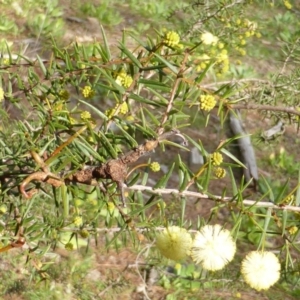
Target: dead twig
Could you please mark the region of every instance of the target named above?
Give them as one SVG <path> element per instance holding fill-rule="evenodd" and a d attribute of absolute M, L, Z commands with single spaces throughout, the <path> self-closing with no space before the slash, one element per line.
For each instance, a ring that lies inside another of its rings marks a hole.
<path fill-rule="evenodd" d="M 90 185 L 97 185 L 97 181 L 100 179 L 109 179 L 117 183 L 118 188 L 121 192 L 121 198 L 124 208 L 125 206 L 125 198 L 123 189 L 123 185 L 127 176 L 127 168 L 128 164 L 136 162 L 140 157 L 152 151 L 162 142 L 173 136 L 180 136 L 186 142 L 185 138 L 180 133 L 178 130 L 171 130 L 171 131 L 161 134 L 157 139 L 147 140 L 142 144 L 116 159 L 112 159 L 99 166 L 93 167 L 88 167 L 81 170 L 77 171 L 71 175 L 62 178 L 50 172 L 49 168 L 38 155 L 37 153 L 31 151 L 31 154 L 43 171 L 39 171 L 31 174 L 20 184 L 20 191 L 25 198 L 30 198 L 35 190 L 28 192 L 25 189 L 28 184 L 33 181 L 45 182 L 55 187 L 59 187 L 65 184 L 74 183 L 78 183 Z M 55 150 L 55 155 L 60 151 Z M 61 150 L 61 146 L 57 149 Z M 52 155 L 49 157 L 53 157 L 53 153 Z"/>

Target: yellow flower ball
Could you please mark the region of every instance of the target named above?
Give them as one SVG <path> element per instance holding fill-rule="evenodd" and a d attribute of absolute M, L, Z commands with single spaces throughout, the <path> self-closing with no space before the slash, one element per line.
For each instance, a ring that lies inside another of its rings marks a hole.
<path fill-rule="evenodd" d="M 219 49 L 223 49 L 225 45 L 223 44 L 225 43 L 219 42 L 217 46 L 218 46 Z"/>
<path fill-rule="evenodd" d="M 163 42 L 168 46 L 170 47 L 174 47 L 178 45 L 180 41 L 180 36 L 174 31 L 169 31 L 165 33 Z"/>
<path fill-rule="evenodd" d="M 286 0 L 283 1 L 285 7 L 290 10 L 291 8 L 292 10 L 292 6 L 290 2 Z"/>
<path fill-rule="evenodd" d="M 66 90 L 61 90 L 59 93 L 59 97 L 63 100 L 68 100 L 70 96 L 69 92 Z"/>
<path fill-rule="evenodd" d="M 5 204 L 1 204 L 3 205 L 0 205 L 0 214 L 5 214 L 6 213 L 8 209 L 6 205 Z"/>
<path fill-rule="evenodd" d="M 211 156 L 211 161 L 214 166 L 218 166 L 223 162 L 223 158 L 222 154 L 218 152 L 214 152 Z"/>
<path fill-rule="evenodd" d="M 246 51 L 245 49 L 239 49 L 239 51 L 240 55 L 245 56 L 247 52 Z"/>
<path fill-rule="evenodd" d="M 200 109 L 201 109 L 205 111 L 209 111 L 211 110 L 215 107 L 216 103 L 215 97 L 212 95 L 201 95 L 199 100 L 200 104 Z"/>
<path fill-rule="evenodd" d="M 190 235 L 186 229 L 175 226 L 171 226 L 166 228 L 161 232 L 157 234 L 156 241 L 156 245 L 162 255 L 168 258 L 176 261 L 184 259 L 190 253 L 190 249 L 192 244 L 192 239 Z"/>
<path fill-rule="evenodd" d="M 107 208 L 110 214 L 112 214 L 114 212 L 115 208 L 115 204 L 113 202 L 109 201 L 107 204 Z"/>
<path fill-rule="evenodd" d="M 220 167 L 218 167 L 214 169 L 214 173 L 217 178 L 224 178 L 226 175 L 226 170 Z"/>
<path fill-rule="evenodd" d="M 241 44 L 242 46 L 246 45 L 246 40 L 242 39 L 240 42 L 240 46 Z"/>
<path fill-rule="evenodd" d="M 79 227 L 83 224 L 83 220 L 82 217 L 78 216 L 75 216 L 73 220 L 73 224 L 77 227 Z"/>
<path fill-rule="evenodd" d="M 84 229 L 79 231 L 79 235 L 83 238 L 88 238 L 90 234 L 89 233 L 87 230 Z"/>
<path fill-rule="evenodd" d="M 123 102 L 120 107 L 120 113 L 122 114 L 126 114 L 128 111 L 128 106 L 126 102 Z"/>
<path fill-rule="evenodd" d="M 114 108 L 110 109 L 109 109 L 105 111 L 105 115 L 109 118 L 107 119 L 110 119 L 115 115 L 116 109 Z"/>
<path fill-rule="evenodd" d="M 65 249 L 69 251 L 73 251 L 74 250 L 74 246 L 73 243 L 69 242 L 70 243 L 65 244 Z"/>
<path fill-rule="evenodd" d="M 149 165 L 150 167 L 150 168 L 153 172 L 157 172 L 160 171 L 160 164 L 157 162 L 153 162 Z"/>
<path fill-rule="evenodd" d="M 121 71 L 117 76 L 115 82 L 116 80 L 116 83 L 126 88 L 129 88 L 131 85 L 133 81 L 132 77 L 129 75 L 127 75 L 125 71 Z"/>
<path fill-rule="evenodd" d="M 208 32 L 203 32 L 200 38 L 200 39 L 204 45 L 213 45 L 213 46 L 217 44 L 218 42 L 218 37 L 214 36 L 212 33 Z"/>
<path fill-rule="evenodd" d="M 278 258 L 271 252 L 252 251 L 243 259 L 241 267 L 241 273 L 246 283 L 258 291 L 263 290 L 267 290 L 279 280 L 280 276 L 280 271 L 281 267 Z"/>
<path fill-rule="evenodd" d="M 83 111 L 85 112 L 82 112 L 80 116 L 82 120 L 87 120 L 91 118 L 91 114 L 87 111 Z"/>
<path fill-rule="evenodd" d="M 297 226 L 293 226 L 288 229 L 289 234 L 293 235 L 297 233 L 298 231 L 298 227 Z"/>
<path fill-rule="evenodd" d="M 93 97 L 95 92 L 94 92 L 90 86 L 85 86 L 82 91 L 82 94 L 84 98 L 89 98 Z"/>
<path fill-rule="evenodd" d="M 236 244 L 231 236 L 230 231 L 226 229 L 222 229 L 221 225 L 205 225 L 196 235 L 194 239 L 191 251 L 191 257 L 196 263 L 201 265 L 203 269 L 214 271 L 220 270 L 224 268 L 233 258 L 235 254 L 236 250 Z"/>

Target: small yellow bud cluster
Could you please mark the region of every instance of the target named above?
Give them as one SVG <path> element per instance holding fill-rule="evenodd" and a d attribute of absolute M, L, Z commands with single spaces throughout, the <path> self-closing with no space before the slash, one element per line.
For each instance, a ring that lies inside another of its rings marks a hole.
<path fill-rule="evenodd" d="M 298 231 L 298 227 L 297 226 L 293 226 L 288 229 L 289 234 L 293 235 L 297 233 Z"/>
<path fill-rule="evenodd" d="M 98 205 L 98 201 L 95 199 L 88 199 L 87 201 L 89 205 L 93 206 L 97 206 Z"/>
<path fill-rule="evenodd" d="M 202 42 L 201 55 L 196 57 L 196 71 L 198 72 L 203 70 L 212 62 L 214 63 L 210 65 L 212 69 L 216 69 L 217 76 L 226 73 L 229 69 L 229 60 L 227 52 L 225 48 L 225 43 L 221 41 L 220 42 L 218 37 L 209 32 L 205 32 L 201 34 L 200 39 Z"/>
<path fill-rule="evenodd" d="M 83 221 L 82 217 L 78 216 L 75 216 L 73 219 L 73 223 L 76 227 L 80 227 L 83 223 Z"/>
<path fill-rule="evenodd" d="M 69 121 L 71 125 L 74 125 L 78 123 L 76 119 L 72 117 L 69 117 Z"/>
<path fill-rule="evenodd" d="M 4 91 L 2 87 L 0 87 L 0 104 L 4 99 Z"/>
<path fill-rule="evenodd" d="M 83 229 L 79 231 L 79 235 L 83 238 L 88 238 L 89 236 L 89 232 L 87 230 Z"/>
<path fill-rule="evenodd" d="M 115 204 L 114 203 L 110 201 L 110 202 L 107 203 L 107 208 L 110 214 L 112 214 L 114 212 L 115 208 Z"/>
<path fill-rule="evenodd" d="M 247 19 L 241 20 L 242 19 L 237 19 L 233 25 L 237 26 L 237 30 L 238 36 L 235 37 L 232 44 L 235 44 L 235 50 L 240 53 L 239 54 L 243 56 L 246 55 L 246 51 L 243 47 L 247 44 L 247 39 L 251 38 L 251 37 L 255 36 L 259 38 L 261 35 L 257 30 L 257 23 L 251 21 Z"/>
<path fill-rule="evenodd" d="M 105 111 L 105 115 L 109 118 L 107 119 L 110 119 L 114 116 L 116 112 L 116 108 L 111 108 L 113 109 L 109 109 Z"/>
<path fill-rule="evenodd" d="M 174 267 L 175 271 L 176 269 L 177 274 L 180 274 L 181 268 L 182 270 L 182 265 L 180 263 L 176 263 Z"/>
<path fill-rule="evenodd" d="M 238 51 L 241 56 L 245 56 L 247 54 L 246 50 L 240 47 L 239 47 L 234 48 Z"/>
<path fill-rule="evenodd" d="M 90 86 L 85 86 L 82 90 L 82 94 L 84 98 L 89 98 L 93 97 L 95 93 Z"/>
<path fill-rule="evenodd" d="M 197 67 L 196 66 L 196 71 L 199 72 L 205 69 L 208 65 L 211 59 L 207 54 L 204 54 L 202 55 L 198 57 L 197 57 L 196 61 Z"/>
<path fill-rule="evenodd" d="M 217 44 L 217 46 L 219 49 L 223 49 L 225 47 L 224 43 L 220 42 Z"/>
<path fill-rule="evenodd" d="M 174 31 L 169 31 L 165 33 L 163 42 L 165 42 L 163 43 L 170 47 L 174 47 L 178 45 L 180 41 L 180 36 Z"/>
<path fill-rule="evenodd" d="M 70 243 L 65 244 L 65 249 L 69 251 L 73 251 L 74 250 L 74 246 L 73 243 L 69 242 Z"/>
<path fill-rule="evenodd" d="M 116 106 L 114 108 L 106 110 L 105 113 L 105 114 L 110 120 L 115 114 L 116 116 L 117 109 L 119 108 L 118 112 L 121 114 L 125 115 L 129 111 L 127 102 L 123 102 L 122 104 L 116 104 Z"/>
<path fill-rule="evenodd" d="M 215 107 L 216 103 L 215 97 L 211 95 L 201 95 L 199 100 L 200 104 L 200 109 L 204 110 L 205 111 L 209 111 L 213 109 Z"/>
<path fill-rule="evenodd" d="M 154 172 L 156 172 L 160 171 L 160 164 L 157 162 L 152 162 L 150 165 L 150 169 Z"/>
<path fill-rule="evenodd" d="M 63 89 L 63 90 L 60 91 L 59 94 L 60 99 L 65 101 L 69 99 L 70 95 L 68 91 Z"/>
<path fill-rule="evenodd" d="M 5 204 L 1 204 L 3 205 L 0 205 L 0 214 L 5 214 L 7 211 L 8 210 L 6 205 Z"/>
<path fill-rule="evenodd" d="M 211 156 L 211 161 L 214 166 L 218 166 L 221 165 L 222 161 L 223 163 L 223 158 L 222 154 L 218 152 L 214 152 Z"/>
<path fill-rule="evenodd" d="M 219 76 L 228 72 L 229 68 L 229 59 L 226 48 L 225 50 L 224 48 L 218 56 L 217 54 L 216 63 L 216 67 L 217 75 Z"/>
<path fill-rule="evenodd" d="M 60 101 L 56 103 L 53 105 L 53 110 L 58 112 L 62 112 L 64 109 L 64 105 L 62 101 Z"/>
<path fill-rule="evenodd" d="M 4 58 L 1 60 L 1 64 L 4 65 L 9 65 L 10 64 L 10 60 L 8 58 Z"/>
<path fill-rule="evenodd" d="M 128 106 L 126 102 L 123 102 L 120 107 L 120 113 L 122 114 L 126 114 L 128 111 Z"/>
<path fill-rule="evenodd" d="M 295 196 L 293 195 L 289 195 L 291 196 L 286 197 L 283 202 L 282 204 L 287 205 L 294 205 L 295 203 Z"/>
<path fill-rule="evenodd" d="M 292 10 L 292 5 L 291 4 L 288 0 L 284 0 L 283 3 L 286 8 L 290 10 L 291 8 Z"/>
<path fill-rule="evenodd" d="M 131 76 L 126 74 L 126 72 L 122 71 L 121 72 L 117 74 L 116 79 L 116 83 L 126 88 L 129 88 L 131 85 L 133 81 L 132 77 Z"/>
<path fill-rule="evenodd" d="M 217 178 L 221 178 L 220 179 L 225 177 L 226 175 L 226 170 L 224 168 L 218 167 L 214 169 L 214 173 Z"/>
<path fill-rule="evenodd" d="M 87 120 L 91 118 L 91 114 L 87 111 L 83 111 L 80 116 L 82 120 Z"/>

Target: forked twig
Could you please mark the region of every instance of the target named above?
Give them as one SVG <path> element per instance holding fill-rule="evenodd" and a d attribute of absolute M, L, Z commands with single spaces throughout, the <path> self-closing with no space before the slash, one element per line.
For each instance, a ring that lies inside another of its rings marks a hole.
<path fill-rule="evenodd" d="M 178 130 L 171 130 L 171 131 L 161 134 L 157 139 L 147 140 L 142 144 L 126 153 L 118 158 L 110 160 L 100 166 L 90 167 L 77 171 L 71 175 L 61 178 L 50 172 L 48 167 L 35 152 L 31 152 L 31 154 L 43 170 L 31 174 L 20 184 L 20 191 L 25 198 L 29 199 L 35 190 L 28 192 L 25 189 L 28 184 L 32 181 L 36 181 L 48 183 L 55 187 L 59 187 L 70 182 L 91 185 L 96 185 L 98 179 L 109 179 L 117 183 L 117 185 L 121 192 L 121 199 L 124 207 L 126 206 L 124 193 L 123 189 L 123 185 L 127 176 L 127 168 L 128 164 L 136 162 L 140 157 L 152 151 L 162 142 L 173 136 L 179 136 L 186 142 L 185 138 L 180 133 Z"/>

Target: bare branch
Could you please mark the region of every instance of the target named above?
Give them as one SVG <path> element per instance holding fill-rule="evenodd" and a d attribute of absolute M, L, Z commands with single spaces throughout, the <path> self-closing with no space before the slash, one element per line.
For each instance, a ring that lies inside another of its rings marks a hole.
<path fill-rule="evenodd" d="M 211 196 L 202 193 L 189 191 L 180 191 L 176 189 L 155 189 L 151 187 L 147 186 L 139 185 L 134 185 L 129 187 L 125 186 L 123 187 L 127 190 L 142 191 L 147 191 L 153 194 L 159 194 L 157 195 L 166 194 L 172 194 L 180 196 L 184 196 L 198 198 L 203 199 L 216 200 L 229 203 L 238 203 L 238 201 L 233 199 L 235 197 L 224 197 L 215 195 Z M 259 202 L 252 200 L 244 199 L 241 203 L 246 206 L 253 206 L 263 208 L 269 208 L 278 210 L 295 211 L 300 212 L 300 207 L 290 206 L 292 205 L 280 206 L 275 204 L 271 202 Z"/>
<path fill-rule="evenodd" d="M 287 107 L 282 107 L 270 105 L 249 104 L 248 104 L 230 104 L 230 108 L 235 109 L 239 109 L 258 110 L 262 110 L 273 111 L 282 112 L 295 115 L 300 116 L 300 111 L 297 110 L 293 108 Z"/>

